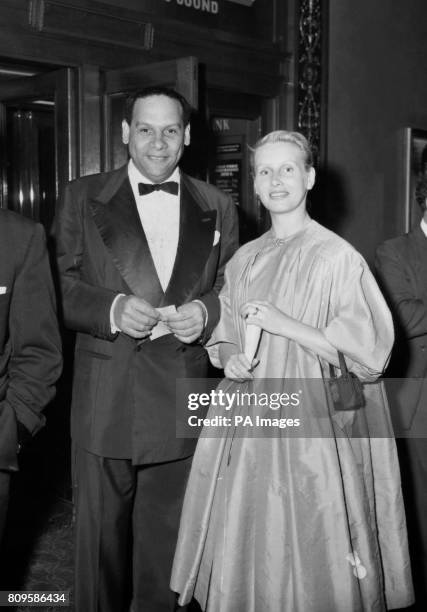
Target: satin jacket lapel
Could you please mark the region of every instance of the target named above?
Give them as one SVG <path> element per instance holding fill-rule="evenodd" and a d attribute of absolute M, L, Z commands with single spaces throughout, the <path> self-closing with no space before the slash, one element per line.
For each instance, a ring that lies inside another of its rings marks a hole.
<path fill-rule="evenodd" d="M 127 166 L 121 182 L 114 176 L 115 180 L 107 184 L 97 198 L 89 203 L 93 217 L 104 243 L 111 254 L 114 263 L 131 291 L 136 295 L 146 300 L 153 306 L 158 306 L 164 295 L 155 268 L 144 231 L 141 224 L 133 194 L 127 174 Z"/>
<path fill-rule="evenodd" d="M 212 250 L 216 224 L 216 210 L 206 210 L 206 203 L 202 201 L 201 196 L 192 185 L 188 178 L 182 175 L 181 180 L 180 211 L 180 226 L 178 248 L 172 275 L 165 296 L 164 303 L 181 305 L 194 297 L 193 291 L 202 274 L 207 261 Z"/>
<path fill-rule="evenodd" d="M 427 295 L 427 239 L 420 227 L 416 227 L 412 234 L 413 238 L 413 243 L 415 247 L 414 252 L 415 266 L 417 277 L 417 283 L 422 294 Z"/>

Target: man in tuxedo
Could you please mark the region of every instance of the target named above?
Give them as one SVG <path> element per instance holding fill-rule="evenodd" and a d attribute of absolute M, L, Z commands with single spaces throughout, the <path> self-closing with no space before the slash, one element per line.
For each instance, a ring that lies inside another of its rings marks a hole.
<path fill-rule="evenodd" d="M 37 432 L 45 424 L 41 411 L 54 396 L 54 385 L 61 372 L 61 345 L 56 314 L 55 299 L 43 229 L 40 225 L 11 211 L 0 209 L 0 541 L 3 531 L 7 508 L 11 474 L 18 469 L 17 457 L 19 448 L 26 439 Z"/>
<path fill-rule="evenodd" d="M 396 341 L 387 375 L 391 380 L 386 381 L 391 411 L 396 433 L 402 472 L 402 481 L 406 510 L 415 591 L 418 609 L 423 611 L 427 602 L 427 396 L 427 176 L 421 176 L 416 186 L 416 198 L 423 212 L 421 223 L 407 234 L 388 240 L 378 247 L 376 255 L 376 268 L 385 294 L 394 313 L 396 328 Z"/>
<path fill-rule="evenodd" d="M 116 171 L 81 178 L 67 186 L 57 219 L 57 245 L 65 321 L 77 333 L 72 408 L 76 518 L 76 610 L 88 612 L 128 612 L 131 601 L 134 611 L 157 612 L 175 610 L 175 596 L 168 588 L 184 490 L 196 440 L 176 438 L 176 379 L 206 377 L 208 360 L 203 346 L 219 319 L 218 292 L 222 285 L 225 264 L 237 247 L 237 223 L 235 209 L 230 198 L 212 186 L 185 175 L 177 168 L 185 147 L 190 141 L 190 106 L 177 92 L 164 88 L 149 88 L 130 96 L 122 126 L 122 141 L 129 146 L 130 162 Z"/>

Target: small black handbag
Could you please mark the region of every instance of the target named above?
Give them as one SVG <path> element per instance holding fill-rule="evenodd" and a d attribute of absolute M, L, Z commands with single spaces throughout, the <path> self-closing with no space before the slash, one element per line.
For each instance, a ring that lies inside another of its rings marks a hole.
<path fill-rule="evenodd" d="M 338 351 L 338 355 L 341 375 L 336 377 L 332 366 L 330 366 L 331 378 L 326 380 L 327 382 L 335 411 L 346 411 L 357 410 L 365 406 L 365 399 L 363 389 L 363 385 L 356 375 L 348 371 L 344 356 L 342 352 Z"/>

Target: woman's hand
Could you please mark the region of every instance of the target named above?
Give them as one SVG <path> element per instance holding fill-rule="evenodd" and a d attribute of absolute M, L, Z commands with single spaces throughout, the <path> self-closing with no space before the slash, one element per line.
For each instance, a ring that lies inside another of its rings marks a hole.
<path fill-rule="evenodd" d="M 268 332 L 285 337 L 308 349 L 328 362 L 334 365 L 338 365 L 338 359 L 337 350 L 327 339 L 322 329 L 315 328 L 311 325 L 303 323 L 287 315 L 269 302 L 261 300 L 254 300 L 244 304 L 241 310 L 241 315 L 246 318 L 246 323 L 256 325 L 260 327 Z"/>
<path fill-rule="evenodd" d="M 225 364 L 224 371 L 226 378 L 242 382 L 246 380 L 250 380 L 254 378 L 252 372 L 253 368 L 258 364 L 259 360 L 255 358 L 251 364 L 243 352 L 231 355 L 231 356 Z"/>
<path fill-rule="evenodd" d="M 287 336 L 287 328 L 292 319 L 279 309 L 268 301 L 258 300 L 254 300 L 244 304 L 241 310 L 241 314 L 246 320 L 246 324 L 253 324 L 258 326 L 270 333 L 283 336 Z"/>

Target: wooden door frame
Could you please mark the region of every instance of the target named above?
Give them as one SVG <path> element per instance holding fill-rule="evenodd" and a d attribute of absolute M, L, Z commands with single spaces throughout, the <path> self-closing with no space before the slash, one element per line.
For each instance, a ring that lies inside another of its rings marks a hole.
<path fill-rule="evenodd" d="M 0 135 L 5 144 L 6 118 L 6 108 L 8 104 L 30 100 L 48 98 L 54 100 L 55 110 L 55 189 L 57 197 L 67 182 L 77 176 L 77 129 L 76 107 L 75 100 L 75 80 L 74 71 L 69 67 L 38 75 L 14 79 L 0 86 Z M 7 184 L 4 164 L 6 156 L 4 148 L 0 154 L 1 172 L 0 206 L 5 207 L 7 203 Z"/>

